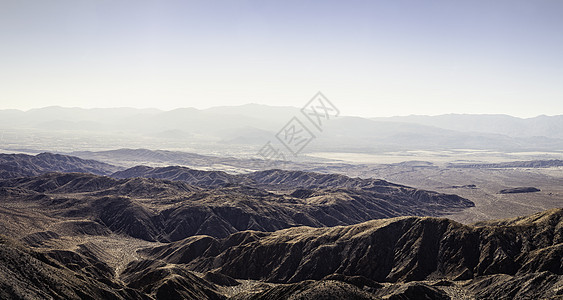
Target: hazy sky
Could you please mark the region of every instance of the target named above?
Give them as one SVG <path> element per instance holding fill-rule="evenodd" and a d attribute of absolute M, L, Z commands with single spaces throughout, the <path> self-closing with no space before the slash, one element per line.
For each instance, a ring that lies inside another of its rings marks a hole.
<path fill-rule="evenodd" d="M 90 0 L 48 1 L 0 0 L 0 108 L 26 109 L 53 105 L 88 107 L 154 107 L 165 109 L 258 103 L 272 105 L 301 106 L 320 89 L 346 115 L 377 116 L 455 113 L 503 113 L 527 117 L 542 114 L 563 114 L 563 1 L 559 0 L 384 1 L 116 1 Z"/>

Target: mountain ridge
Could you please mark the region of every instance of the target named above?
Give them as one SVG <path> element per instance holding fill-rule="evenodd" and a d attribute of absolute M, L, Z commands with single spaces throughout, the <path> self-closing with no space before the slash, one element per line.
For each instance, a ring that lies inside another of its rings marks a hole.
<path fill-rule="evenodd" d="M 563 280 L 563 265 L 560 258 L 563 250 L 563 209 L 554 209 L 529 216 L 470 225 L 463 225 L 446 219 L 427 217 L 404 217 L 370 221 L 355 225 L 324 228 L 296 227 L 268 233 L 248 231 L 240 232 L 223 239 L 216 239 L 204 236 L 197 236 L 158 247 L 146 248 L 139 252 L 147 258 L 159 260 L 200 272 L 211 270 L 238 279 L 249 279 L 277 283 L 295 283 L 326 278 L 332 274 L 341 274 L 345 276 L 360 276 L 376 282 L 414 282 L 428 280 L 445 280 L 449 282 L 469 282 L 461 285 L 466 289 L 476 291 L 482 297 L 508 299 L 518 297 L 550 296 L 563 295 L 563 290 L 557 287 Z M 532 284 L 533 280 L 543 282 L 546 286 Z"/>
<path fill-rule="evenodd" d="M 459 196 L 442 194 L 382 182 L 375 189 L 338 186 L 338 182 L 324 186 L 310 187 L 308 191 L 295 193 L 293 186 L 280 187 L 276 190 L 264 190 L 260 185 L 253 187 L 250 181 L 245 185 L 240 182 L 229 182 L 219 185 L 197 182 L 135 177 L 122 179 L 79 173 L 48 173 L 36 177 L 18 178 L 0 180 L 0 188 L 9 203 L 23 198 L 32 207 L 46 207 L 45 213 L 68 218 L 83 218 L 95 220 L 112 231 L 151 241 L 167 241 L 176 240 L 199 234 L 221 237 L 246 229 L 269 231 L 302 225 L 317 227 L 352 224 L 374 219 L 402 215 L 441 215 L 473 206 L 472 202 Z M 199 176 L 206 173 L 215 174 L 211 171 L 196 171 Z"/>
<path fill-rule="evenodd" d="M 9 178 L 30 176 L 34 176 L 49 172 L 79 172 L 90 173 L 100 175 L 109 175 L 121 169 L 121 168 L 99 161 L 84 159 L 72 156 L 44 152 L 34 156 L 25 154 L 0 154 L 0 178 Z"/>

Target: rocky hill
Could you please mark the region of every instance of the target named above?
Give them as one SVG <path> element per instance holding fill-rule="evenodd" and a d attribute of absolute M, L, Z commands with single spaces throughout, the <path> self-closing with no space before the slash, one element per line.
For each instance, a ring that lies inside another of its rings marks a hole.
<path fill-rule="evenodd" d="M 208 187 L 214 187 L 223 186 L 230 183 L 234 183 L 238 181 L 236 175 L 231 175 L 221 171 L 203 171 L 180 166 L 160 167 L 136 166 L 125 170 L 116 172 L 110 176 L 117 178 L 133 178 L 138 177 L 163 179 L 181 181 L 194 185 Z"/>
<path fill-rule="evenodd" d="M 93 160 L 86 160 L 71 156 L 48 153 L 42 153 L 34 156 L 23 154 L 0 154 L 0 178 L 10 178 L 40 175 L 49 172 L 75 172 L 90 173 L 100 175 L 108 175 L 121 169 L 120 168 L 109 164 Z"/>

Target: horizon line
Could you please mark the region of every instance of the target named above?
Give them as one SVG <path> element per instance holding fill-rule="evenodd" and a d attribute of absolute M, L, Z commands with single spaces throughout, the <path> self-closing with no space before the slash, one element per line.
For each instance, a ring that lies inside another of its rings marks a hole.
<path fill-rule="evenodd" d="M 51 105 L 40 107 L 35 107 L 27 109 L 11 108 L 0 108 L 0 111 L 17 111 L 25 113 L 35 110 L 39 110 L 52 108 L 69 109 L 94 110 L 126 109 L 143 110 L 154 110 L 162 112 L 168 112 L 185 109 L 191 109 L 199 111 L 203 111 L 216 108 L 235 107 L 240 107 L 253 105 L 258 106 L 274 108 L 290 108 L 299 110 L 300 108 L 295 106 L 273 105 L 263 104 L 251 102 L 251 103 L 236 105 L 224 105 L 212 106 L 204 108 L 190 107 L 178 107 L 170 109 L 166 109 L 154 107 L 138 107 L 126 106 L 104 107 L 89 107 L 71 106 Z M 526 117 L 513 115 L 506 113 L 472 113 L 450 112 L 449 113 L 431 114 L 412 114 L 400 115 L 378 116 L 341 115 L 341 117 L 356 117 L 369 119 L 376 118 L 416 117 L 433 117 L 453 115 L 491 116 L 507 116 L 520 119 L 531 119 L 539 117 L 551 117 L 562 116 L 563 114 L 542 114 Z"/>

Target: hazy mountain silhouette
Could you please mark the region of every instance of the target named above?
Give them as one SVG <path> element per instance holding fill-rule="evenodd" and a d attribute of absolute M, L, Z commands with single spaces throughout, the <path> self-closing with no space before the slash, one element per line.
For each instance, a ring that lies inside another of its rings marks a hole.
<path fill-rule="evenodd" d="M 445 115 L 431 116 L 415 115 L 399 117 L 377 118 L 372 119 L 383 122 L 392 122 L 411 123 L 430 126 L 463 132 L 477 132 L 499 134 L 515 137 L 529 137 L 540 136 L 559 139 L 563 138 L 563 115 L 549 116 L 543 115 L 531 118 L 519 118 L 507 115 L 497 114 L 447 114 Z"/>
<path fill-rule="evenodd" d="M 90 143 L 95 143 L 96 133 L 140 136 L 158 140 L 174 141 L 178 139 L 186 139 L 192 142 L 218 143 L 218 145 L 260 146 L 272 138 L 294 116 L 303 118 L 304 124 L 316 133 L 318 137 L 306 151 L 344 151 L 365 152 L 376 147 L 381 151 L 387 150 L 460 148 L 508 150 L 529 150 L 533 144 L 535 150 L 561 149 L 563 145 L 563 116 L 540 116 L 535 118 L 523 119 L 502 115 L 467 115 L 417 116 L 367 119 L 363 118 L 342 116 L 323 123 L 322 134 L 302 115 L 298 108 L 284 107 L 275 107 L 253 104 L 239 106 L 219 107 L 202 110 L 191 108 L 181 108 L 169 111 L 125 108 L 90 109 L 51 107 L 36 109 L 24 112 L 13 110 L 0 110 L 0 125 L 2 129 L 29 130 L 40 138 L 46 134 L 43 130 L 49 129 L 51 134 L 73 134 L 85 139 Z"/>

